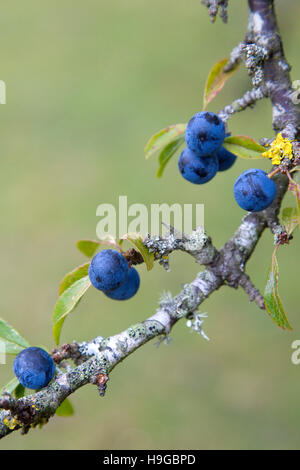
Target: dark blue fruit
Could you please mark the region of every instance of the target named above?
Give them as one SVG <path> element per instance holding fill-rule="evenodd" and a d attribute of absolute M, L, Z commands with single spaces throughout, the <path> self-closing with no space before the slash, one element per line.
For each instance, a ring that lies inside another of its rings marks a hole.
<path fill-rule="evenodd" d="M 112 291 L 108 292 L 104 292 L 106 296 L 112 299 L 117 300 L 126 300 L 134 296 L 137 292 L 139 288 L 140 283 L 140 279 L 139 275 L 137 271 L 134 267 L 130 267 L 132 268 L 129 270 L 127 278 L 125 282 L 118 288 Z"/>
<path fill-rule="evenodd" d="M 19 381 L 24 387 L 37 390 L 47 386 L 54 376 L 55 370 L 55 365 L 51 356 L 43 349 L 36 347 L 29 347 L 20 352 L 14 360 L 13 369 L 16 376 Z"/>
<path fill-rule="evenodd" d="M 216 153 L 219 163 L 219 171 L 223 171 L 227 170 L 232 167 L 235 162 L 237 157 L 233 154 L 223 147 L 220 148 L 220 149 L 216 151 Z"/>
<path fill-rule="evenodd" d="M 204 157 L 199 157 L 193 152 L 189 148 L 185 148 L 179 157 L 178 163 L 178 167 L 181 174 L 185 179 L 195 184 L 202 184 L 207 182 L 213 178 L 217 172 L 219 166 L 217 157 L 214 154 L 210 156 Z"/>
<path fill-rule="evenodd" d="M 121 286 L 122 283 L 125 282 L 128 274 L 128 263 L 125 257 L 117 250 L 107 249 L 96 254 L 92 260 L 89 267 L 89 278 L 94 287 L 103 291 L 110 291 L 116 289 Z"/>
<path fill-rule="evenodd" d="M 199 156 L 205 156 L 213 153 L 221 147 L 225 137 L 225 127 L 223 122 L 215 113 L 209 112 L 199 112 L 191 118 L 186 127 L 185 138 L 187 146 Z"/>
<path fill-rule="evenodd" d="M 234 196 L 239 206 L 244 209 L 251 212 L 257 212 L 265 209 L 273 202 L 276 192 L 276 187 L 274 181 L 267 177 L 266 172 L 260 169 L 251 169 L 242 173 L 237 179 L 234 185 Z"/>

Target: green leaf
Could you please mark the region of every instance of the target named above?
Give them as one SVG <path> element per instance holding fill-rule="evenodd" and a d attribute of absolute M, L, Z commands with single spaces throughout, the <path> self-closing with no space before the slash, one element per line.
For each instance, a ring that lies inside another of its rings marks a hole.
<path fill-rule="evenodd" d="M 228 72 L 224 72 L 224 68 L 228 62 L 229 58 L 225 58 L 216 63 L 213 67 L 209 73 L 206 83 L 205 88 L 203 102 L 203 109 L 205 110 L 207 106 L 219 93 L 222 89 L 226 82 L 238 69 L 238 64 L 233 69 Z"/>
<path fill-rule="evenodd" d="M 16 388 L 14 392 L 17 399 L 22 398 L 25 394 L 25 387 L 21 384 L 19 383 Z"/>
<path fill-rule="evenodd" d="M 300 222 L 299 216 L 297 208 L 289 207 L 287 207 L 283 209 L 282 214 L 282 222 L 285 227 L 288 234 L 291 235 L 294 230 Z"/>
<path fill-rule="evenodd" d="M 90 258 L 90 257 L 94 257 L 93 256 L 99 247 L 99 245 L 100 245 L 98 241 L 88 240 L 79 240 L 76 245 L 79 251 L 80 251 L 86 256 Z"/>
<path fill-rule="evenodd" d="M 281 300 L 279 294 L 278 284 L 279 278 L 279 267 L 276 255 L 277 250 L 278 246 L 276 246 L 272 257 L 272 261 L 271 266 L 268 277 L 267 283 L 265 287 L 264 297 L 266 309 L 269 314 L 275 323 L 280 327 L 287 330 L 293 330 L 288 320 Z"/>
<path fill-rule="evenodd" d="M 154 264 L 154 254 L 150 252 L 148 248 L 143 244 L 143 237 L 142 235 L 138 233 L 133 232 L 125 235 L 121 238 L 120 243 L 121 244 L 123 240 L 126 240 L 132 244 L 137 251 L 139 251 L 143 258 L 146 265 L 148 271 L 152 269 Z"/>
<path fill-rule="evenodd" d="M 62 327 L 67 315 L 71 313 L 90 286 L 91 284 L 88 276 L 85 276 L 77 281 L 68 288 L 63 293 L 59 298 L 54 308 L 53 317 L 53 334 L 56 344 L 58 344 Z"/>
<path fill-rule="evenodd" d="M 114 248 L 118 248 L 116 241 L 113 236 L 108 236 L 105 238 L 100 240 L 94 241 L 96 240 L 82 240 L 78 241 L 76 245 L 79 251 L 80 251 L 86 256 L 89 258 L 93 257 L 96 252 L 99 248 L 101 246 L 113 246 Z"/>
<path fill-rule="evenodd" d="M 90 263 L 91 262 L 88 262 L 84 264 L 77 267 L 72 271 L 66 274 L 62 281 L 61 282 L 59 288 L 59 296 L 61 296 L 63 292 L 67 289 L 78 280 L 88 275 L 88 270 Z"/>
<path fill-rule="evenodd" d="M 8 354 L 16 355 L 24 349 L 30 346 L 26 339 L 25 339 L 11 326 L 4 320 L 0 318 L 0 341 L 3 341 L 5 345 L 5 352 Z"/>
<path fill-rule="evenodd" d="M 159 168 L 157 172 L 157 178 L 161 178 L 165 167 L 169 161 L 176 152 L 180 147 L 184 141 L 184 137 L 181 137 L 171 142 L 167 145 L 164 148 L 161 152 L 159 156 Z"/>
<path fill-rule="evenodd" d="M 16 377 L 12 378 L 7 384 L 0 389 L 0 397 L 3 392 L 7 392 L 7 393 L 11 394 L 16 390 L 19 385 L 21 385 Z"/>
<path fill-rule="evenodd" d="M 73 415 L 74 414 L 74 410 L 73 406 L 68 398 L 66 398 L 56 410 L 56 414 L 59 416 L 64 417 L 68 417 Z"/>
<path fill-rule="evenodd" d="M 165 147 L 185 132 L 186 124 L 175 124 L 167 127 L 161 130 L 152 136 L 146 145 L 145 150 L 144 149 L 146 159 L 148 159 L 156 152 L 163 149 Z"/>
<path fill-rule="evenodd" d="M 226 149 L 234 154 L 239 157 L 246 159 L 257 159 L 261 158 L 261 153 L 265 152 L 265 148 L 256 142 L 251 138 L 247 136 L 243 135 L 238 135 L 236 136 L 232 136 L 225 138 L 223 145 Z"/>

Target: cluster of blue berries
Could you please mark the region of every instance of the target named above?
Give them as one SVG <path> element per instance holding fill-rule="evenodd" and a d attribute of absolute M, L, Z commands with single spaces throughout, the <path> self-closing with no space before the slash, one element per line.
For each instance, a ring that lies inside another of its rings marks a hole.
<path fill-rule="evenodd" d="M 117 300 L 126 300 L 134 296 L 139 289 L 140 279 L 138 272 L 134 267 L 129 267 L 126 259 L 118 250 L 107 249 L 96 254 L 92 260 L 89 267 L 89 278 L 94 287 L 104 292 L 107 297 Z M 36 347 L 29 347 L 20 352 L 15 359 L 13 369 L 16 377 L 23 386 L 30 389 L 38 390 L 48 385 L 53 378 L 55 373 L 55 365 L 51 356 L 43 349 Z"/>
<path fill-rule="evenodd" d="M 129 268 L 127 260 L 118 250 L 106 249 L 96 254 L 92 260 L 89 267 L 89 277 L 92 284 L 95 288 L 103 292 L 108 297 L 115 300 L 126 300 L 134 296 L 139 289 L 140 279 L 138 272 L 133 266 Z"/>
<path fill-rule="evenodd" d="M 14 360 L 13 369 L 16 376 L 20 383 L 25 387 L 31 389 L 38 390 L 48 385 L 54 376 L 55 370 L 55 364 L 51 356 L 44 350 L 38 347 L 29 347 L 20 352 Z"/>
<path fill-rule="evenodd" d="M 235 155 L 225 149 L 222 145 L 226 136 L 224 123 L 217 115 L 211 112 L 199 112 L 191 118 L 187 125 L 185 136 L 187 146 L 180 155 L 178 162 L 179 171 L 185 179 L 195 184 L 202 184 L 208 182 L 215 176 L 218 171 L 224 171 L 230 168 L 234 163 L 236 159 Z"/>
<path fill-rule="evenodd" d="M 179 156 L 178 167 L 181 174 L 186 180 L 195 184 L 202 184 L 208 182 L 215 176 L 218 171 L 225 171 L 232 167 L 237 157 L 222 146 L 226 135 L 225 126 L 222 120 L 215 113 L 209 112 L 199 112 L 192 117 L 186 126 L 185 138 L 187 146 Z M 276 192 L 275 182 L 271 180 L 263 170 L 257 169 L 249 169 L 240 175 L 237 179 L 234 185 L 234 196 L 239 206 L 245 210 L 253 212 L 264 210 L 273 202 Z"/>

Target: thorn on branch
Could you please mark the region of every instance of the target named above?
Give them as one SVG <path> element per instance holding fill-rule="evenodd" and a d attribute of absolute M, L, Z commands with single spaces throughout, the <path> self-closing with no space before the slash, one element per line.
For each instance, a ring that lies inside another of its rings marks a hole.
<path fill-rule="evenodd" d="M 248 295 L 251 303 L 253 301 L 257 304 L 260 309 L 265 310 L 265 304 L 264 299 L 260 292 L 259 291 L 253 284 L 249 276 L 244 273 L 240 278 L 239 280 L 239 284 L 245 291 Z"/>

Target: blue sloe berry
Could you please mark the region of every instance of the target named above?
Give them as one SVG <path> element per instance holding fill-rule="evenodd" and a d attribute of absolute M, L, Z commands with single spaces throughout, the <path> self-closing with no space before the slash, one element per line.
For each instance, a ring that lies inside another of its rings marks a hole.
<path fill-rule="evenodd" d="M 14 360 L 13 369 L 16 376 L 20 383 L 25 387 L 31 389 L 40 389 L 48 385 L 51 380 L 53 379 L 55 371 L 55 365 L 51 356 L 44 350 L 38 347 L 29 347 L 20 352 Z"/>
<path fill-rule="evenodd" d="M 223 171 L 227 170 L 232 167 L 235 162 L 237 157 L 232 153 L 223 147 L 222 147 L 216 151 L 216 155 L 218 159 L 219 163 L 219 171 Z"/>
<path fill-rule="evenodd" d="M 273 180 L 268 177 L 266 172 L 260 169 L 249 169 L 242 173 L 237 179 L 234 185 L 234 197 L 239 206 L 245 210 L 252 212 L 257 212 L 265 209 L 273 202 L 276 192 L 276 186 Z"/>
<path fill-rule="evenodd" d="M 128 273 L 128 263 L 125 257 L 121 253 L 116 250 L 110 249 L 101 251 L 95 255 L 90 264 L 88 273 L 91 282 L 96 289 L 103 291 L 110 291 L 118 288 L 126 280 Z"/>
<path fill-rule="evenodd" d="M 209 181 L 214 177 L 218 170 L 219 165 L 218 160 L 215 154 L 209 156 L 203 157 L 199 157 L 192 151 L 188 148 L 185 148 L 179 157 L 178 163 L 178 167 L 181 174 L 185 179 L 195 184 L 201 184 L 205 183 Z"/>
<path fill-rule="evenodd" d="M 131 267 L 128 273 L 128 276 L 124 283 L 118 288 L 114 290 L 108 292 L 104 292 L 106 296 L 112 299 L 117 300 L 126 300 L 134 296 L 137 292 L 139 288 L 140 283 L 140 279 L 139 275 L 137 271 L 134 267 Z"/>
<path fill-rule="evenodd" d="M 223 143 L 225 136 L 225 127 L 223 122 L 216 113 L 208 112 L 199 112 L 192 117 L 188 123 L 186 128 L 185 137 L 187 146 L 199 156 L 205 156 L 214 153 Z"/>

